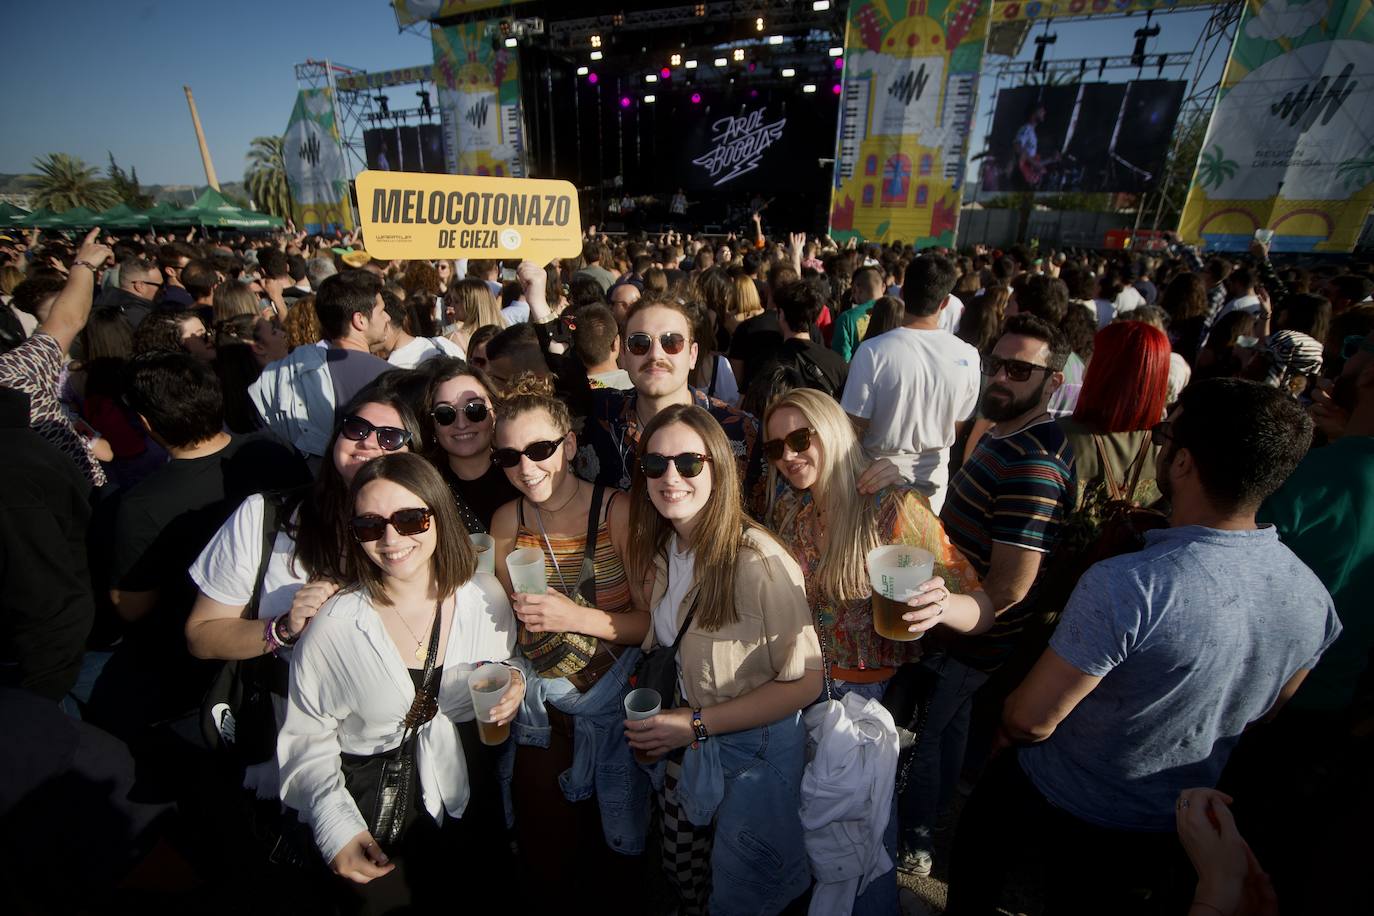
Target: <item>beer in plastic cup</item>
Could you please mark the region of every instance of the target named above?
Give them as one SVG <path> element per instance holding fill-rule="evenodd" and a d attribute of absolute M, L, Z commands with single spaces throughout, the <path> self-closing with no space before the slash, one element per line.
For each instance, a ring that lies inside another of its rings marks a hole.
<path fill-rule="evenodd" d="M 468 680 L 480 740 L 484 745 L 495 746 L 504 743 L 509 736 L 510 724 L 498 725 L 492 721 L 491 711 L 501 700 L 512 679 L 511 670 L 504 665 L 494 664 L 484 664 L 471 673 Z"/>
<path fill-rule="evenodd" d="M 510 577 L 512 588 L 515 593 L 532 594 L 545 594 L 547 590 L 547 582 L 543 550 L 536 548 L 520 548 L 511 552 L 505 560 Z"/>
<path fill-rule="evenodd" d="M 494 540 L 489 534 L 470 534 L 469 538 L 477 555 L 477 567 L 478 571 L 495 574 L 494 548 Z"/>
<path fill-rule="evenodd" d="M 658 692 L 651 688 L 639 688 L 629 692 L 623 702 L 626 720 L 641 721 L 652 717 L 661 711 L 661 698 Z M 634 750 L 634 757 L 636 761 L 645 764 L 652 764 L 657 762 L 657 758 L 641 754 L 638 750 Z"/>
<path fill-rule="evenodd" d="M 892 545 L 874 549 L 867 555 L 867 564 L 873 590 L 872 613 L 875 632 L 886 639 L 897 641 L 915 641 L 925 634 L 912 634 L 902 615 L 912 610 L 906 603 L 916 592 L 920 585 L 932 578 L 935 558 L 929 551 L 905 545 Z"/>

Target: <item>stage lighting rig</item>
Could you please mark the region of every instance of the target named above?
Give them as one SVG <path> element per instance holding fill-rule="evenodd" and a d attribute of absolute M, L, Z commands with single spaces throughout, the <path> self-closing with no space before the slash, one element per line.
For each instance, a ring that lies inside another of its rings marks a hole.
<path fill-rule="evenodd" d="M 744 61 L 745 57 L 744 49 L 738 48 L 733 51 L 733 61 L 740 62 Z"/>
<path fill-rule="evenodd" d="M 685 69 L 692 70 L 697 69 L 698 65 L 698 61 L 694 59 L 688 59 L 684 65 Z"/>
<path fill-rule="evenodd" d="M 1145 62 L 1145 49 L 1147 41 L 1151 38 L 1157 37 L 1161 32 L 1161 28 L 1158 24 L 1151 25 L 1151 13 L 1147 12 L 1147 26 L 1135 31 L 1134 35 L 1136 39 L 1131 59 L 1132 65 L 1142 69 Z"/>
<path fill-rule="evenodd" d="M 599 61 L 603 59 L 603 53 L 599 50 L 595 50 L 590 53 L 590 60 L 595 61 Z"/>
<path fill-rule="evenodd" d="M 728 60 L 723 57 L 714 59 L 714 66 L 718 68 L 725 68 L 728 64 Z"/>
<path fill-rule="evenodd" d="M 389 98 L 384 94 L 379 94 L 373 98 L 378 103 L 380 110 L 378 114 L 378 118 L 385 118 L 390 117 L 389 104 Z"/>
<path fill-rule="evenodd" d="M 595 35 L 590 36 L 590 46 L 593 48 L 600 48 L 602 45 L 602 39 L 600 35 L 593 34 Z"/>
<path fill-rule="evenodd" d="M 757 32 L 764 32 L 766 25 L 765 21 L 763 17 L 758 17 L 755 21 L 755 28 Z"/>
<path fill-rule="evenodd" d="M 1052 35 L 1047 33 L 1033 39 L 1037 49 L 1034 58 L 1034 69 L 1039 72 L 1043 72 L 1044 68 L 1044 60 L 1047 46 L 1057 43 L 1057 33 Z"/>
<path fill-rule="evenodd" d="M 674 67 L 681 66 L 682 62 L 682 57 L 680 53 L 675 53 L 670 56 L 670 65 Z"/>
<path fill-rule="evenodd" d="M 429 118 L 433 116 L 433 110 L 431 96 L 429 90 L 420 90 L 415 93 L 420 100 L 422 113 L 424 117 Z"/>
<path fill-rule="evenodd" d="M 830 0 L 814 0 L 812 6 L 813 12 L 821 12 L 828 11 L 831 6 Z"/>

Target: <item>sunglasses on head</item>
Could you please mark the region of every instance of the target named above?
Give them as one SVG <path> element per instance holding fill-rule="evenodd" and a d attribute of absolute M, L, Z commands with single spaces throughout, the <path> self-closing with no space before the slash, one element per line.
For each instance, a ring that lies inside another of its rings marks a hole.
<path fill-rule="evenodd" d="M 523 449 L 505 448 L 499 448 L 492 451 L 492 462 L 501 468 L 513 468 L 520 464 L 522 455 L 528 457 L 536 463 L 550 458 L 564 442 L 564 437 L 552 440 L 533 442 Z"/>
<path fill-rule="evenodd" d="M 626 339 L 626 348 L 633 356 L 644 356 L 650 352 L 654 338 L 650 334 L 643 332 L 637 332 L 629 335 Z M 687 339 L 684 335 L 677 333 L 666 333 L 658 336 L 658 340 L 664 352 L 670 355 L 676 355 L 682 352 L 687 343 Z"/>
<path fill-rule="evenodd" d="M 374 514 L 368 514 L 355 517 L 348 524 L 355 539 L 360 543 L 377 541 L 384 536 L 386 527 L 389 523 L 400 536 L 412 536 L 427 531 L 430 527 L 433 512 L 426 508 L 409 508 L 398 510 L 387 517 Z"/>
<path fill-rule="evenodd" d="M 675 466 L 678 474 L 683 478 L 693 478 L 701 474 L 707 462 L 711 460 L 709 456 L 696 453 L 685 453 L 669 456 L 657 453 L 648 453 L 641 458 L 640 465 L 642 471 L 647 478 L 656 479 L 663 477 L 671 463 Z"/>
<path fill-rule="evenodd" d="M 438 425 L 446 427 L 455 423 L 461 409 L 449 404 L 439 404 L 434 407 L 431 412 L 432 417 Z M 470 401 L 462 406 L 461 411 L 470 423 L 480 423 L 487 419 L 490 413 L 490 409 L 486 403 L 479 401 Z"/>
<path fill-rule="evenodd" d="M 360 417 L 351 415 L 344 418 L 340 434 L 351 441 L 362 442 L 375 432 L 378 446 L 385 451 L 395 451 L 405 446 L 412 438 L 410 431 L 396 427 L 384 426 L 377 426 Z"/>
<path fill-rule="evenodd" d="M 1023 382 L 1029 379 L 1033 371 L 1039 370 L 1048 373 L 1056 371 L 1049 367 L 1018 360 L 1006 359 L 993 355 L 987 355 L 982 358 L 982 373 L 989 378 L 995 378 L 999 371 L 1004 370 L 1009 380 L 1016 382 Z"/>
<path fill-rule="evenodd" d="M 815 430 L 808 428 L 798 428 L 780 439 L 766 440 L 763 445 L 763 452 L 766 459 L 772 463 L 781 460 L 784 454 L 784 447 L 795 454 L 806 451 L 810 447 Z"/>

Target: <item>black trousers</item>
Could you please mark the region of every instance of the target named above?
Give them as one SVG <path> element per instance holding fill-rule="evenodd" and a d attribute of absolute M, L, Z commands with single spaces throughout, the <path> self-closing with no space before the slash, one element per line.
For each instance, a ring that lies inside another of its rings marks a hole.
<path fill-rule="evenodd" d="M 1175 833 L 1151 833 L 1114 830 L 1091 825 L 1050 804 L 1023 773 L 1014 752 L 1004 752 L 989 764 L 961 814 L 953 850 L 947 916 L 978 916 L 995 913 L 1009 884 L 1021 897 L 1043 901 L 1044 916 L 1103 916 L 1147 916 L 1185 912 L 1196 880 Z"/>

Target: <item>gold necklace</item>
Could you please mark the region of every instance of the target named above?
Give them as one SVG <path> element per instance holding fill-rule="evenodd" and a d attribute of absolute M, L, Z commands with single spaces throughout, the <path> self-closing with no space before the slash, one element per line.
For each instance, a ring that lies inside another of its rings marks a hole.
<path fill-rule="evenodd" d="M 422 639 L 416 636 L 414 632 L 398 609 L 393 606 L 392 609 L 411 637 L 416 643 L 416 647 L 414 651 L 414 657 L 419 661 L 424 661 L 426 657 L 426 648 Z M 443 601 L 436 603 L 435 614 L 439 614 Z"/>

